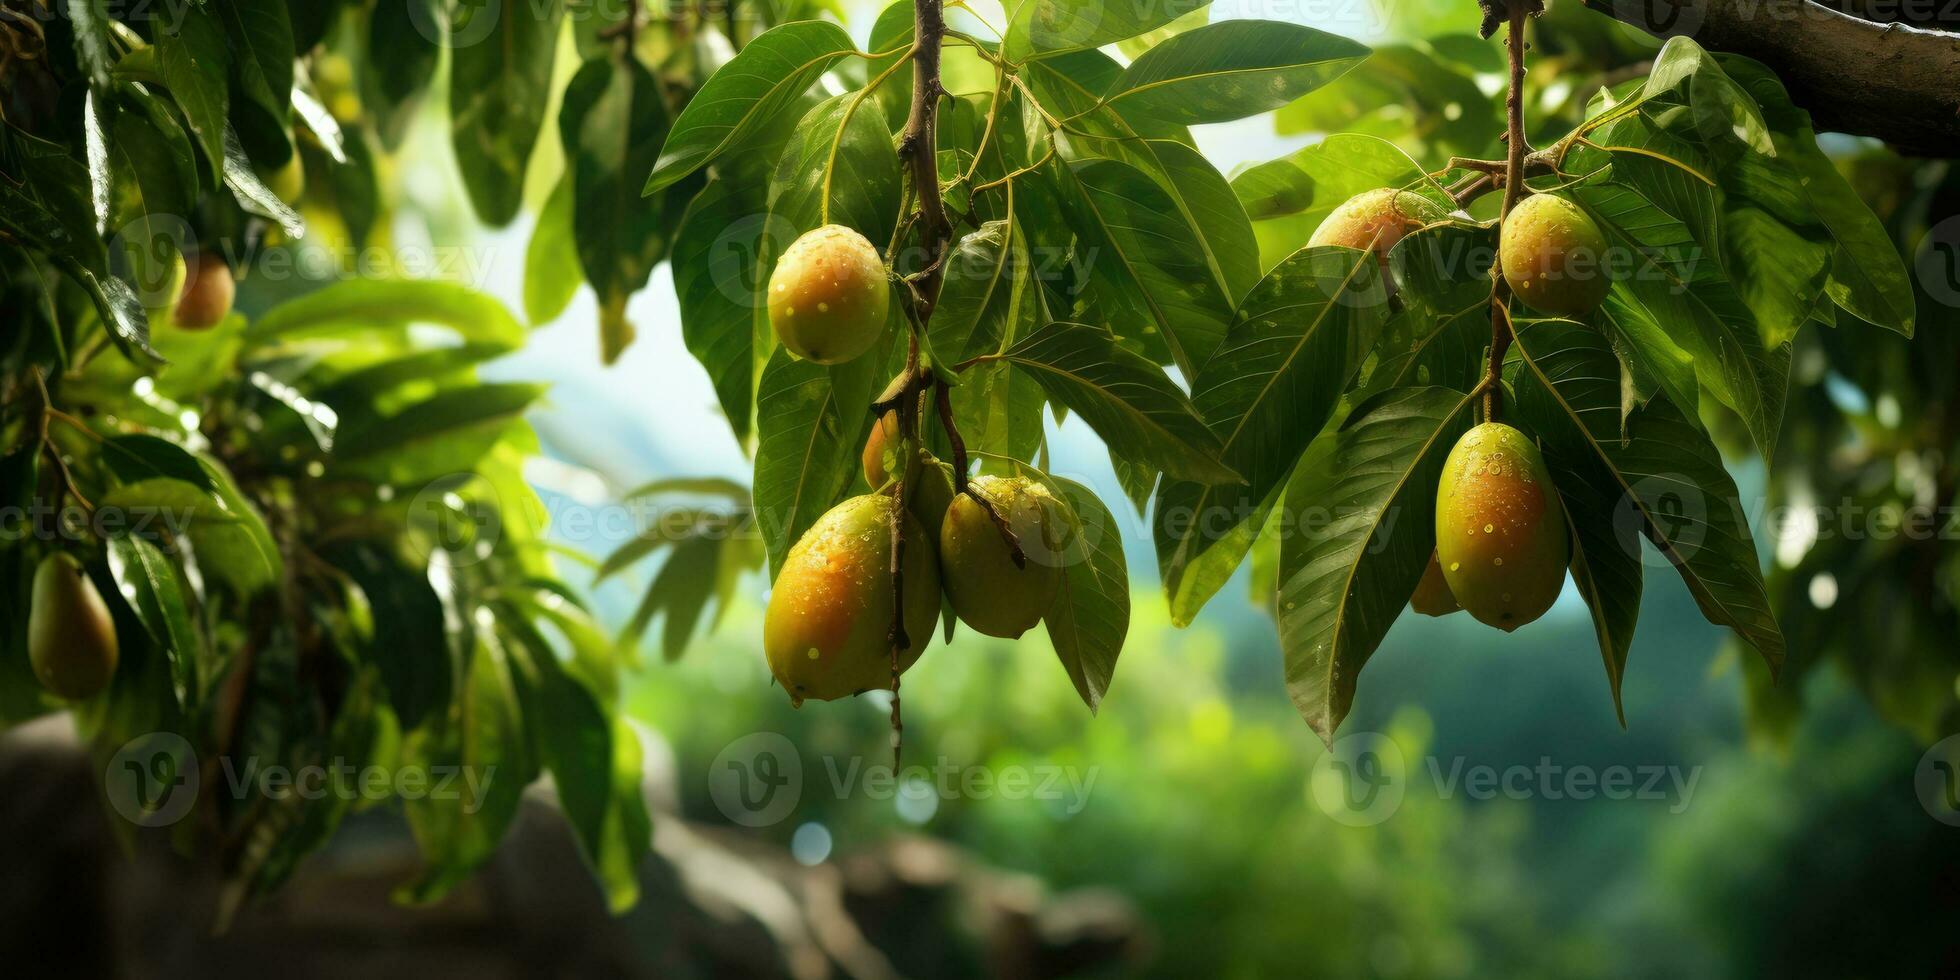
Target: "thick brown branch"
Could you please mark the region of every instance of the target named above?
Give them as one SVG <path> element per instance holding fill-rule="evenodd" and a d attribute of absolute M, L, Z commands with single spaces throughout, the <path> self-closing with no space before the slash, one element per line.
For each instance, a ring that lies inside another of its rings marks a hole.
<path fill-rule="evenodd" d="M 1678 6 L 1644 0 L 1584 0 L 1588 6 L 1659 37 L 1686 34 L 1708 49 L 1743 55 L 1764 63 L 1783 79 L 1795 103 L 1809 110 L 1818 129 L 1875 137 L 1910 153 L 1939 157 L 1960 157 L 1960 34 L 1866 21 L 1805 0 L 1680 0 Z"/>

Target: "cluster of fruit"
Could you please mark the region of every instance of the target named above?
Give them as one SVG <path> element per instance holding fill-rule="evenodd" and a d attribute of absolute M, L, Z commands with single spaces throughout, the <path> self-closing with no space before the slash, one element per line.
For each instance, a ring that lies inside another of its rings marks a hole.
<path fill-rule="evenodd" d="M 1020 476 L 982 476 L 969 480 L 903 435 L 895 409 L 875 423 L 862 453 L 864 476 L 873 492 L 846 500 L 823 515 L 794 544 L 780 567 L 764 618 L 764 644 L 772 674 L 796 702 L 833 699 L 890 687 L 894 669 L 907 670 L 930 642 L 944 599 L 961 622 L 985 635 L 1015 639 L 1039 623 L 1057 594 L 1065 546 L 1072 536 L 1067 509 L 1040 481 Z M 800 357 L 822 364 L 842 363 L 865 353 L 885 331 L 891 289 L 883 259 L 864 237 L 851 229 L 829 224 L 799 237 L 778 260 L 768 287 L 770 319 L 780 343 Z M 901 487 L 905 498 L 902 566 L 897 583 L 893 577 L 894 519 Z M 903 638 L 894 659 L 894 603 L 903 603 Z"/>
<path fill-rule="evenodd" d="M 1447 457 L 1438 488 L 1435 516 L 1436 550 L 1410 604 L 1419 613 L 1438 617 L 1466 609 L 1475 619 L 1508 632 L 1540 618 L 1562 590 L 1570 555 L 1570 529 L 1538 446 L 1519 429 L 1493 420 L 1470 428 Z M 1586 317 L 1602 303 L 1611 287 L 1605 237 L 1589 216 L 1570 201 L 1548 194 L 1534 194 L 1519 202 L 1504 219 L 1499 234 L 1498 266 L 1510 291 L 1536 311 L 1563 317 Z M 1361 193 L 1334 210 L 1316 230 L 1308 245 L 1335 245 L 1376 252 L 1386 274 L 1389 250 L 1410 232 L 1449 217 L 1441 206 L 1417 193 L 1388 188 Z"/>

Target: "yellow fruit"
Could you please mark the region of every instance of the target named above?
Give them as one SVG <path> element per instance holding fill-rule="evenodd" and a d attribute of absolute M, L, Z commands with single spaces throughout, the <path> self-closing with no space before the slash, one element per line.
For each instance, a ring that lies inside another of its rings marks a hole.
<path fill-rule="evenodd" d="M 1309 239 L 1308 246 L 1334 245 L 1366 250 L 1371 248 L 1385 260 L 1387 252 L 1408 233 L 1447 215 L 1443 208 L 1419 194 L 1382 187 L 1356 195 L 1334 209 L 1320 224 Z"/>
<path fill-rule="evenodd" d="M 220 257 L 206 255 L 189 255 L 185 260 L 188 271 L 183 291 L 175 310 L 174 321 L 178 327 L 189 330 L 203 330 L 217 325 L 229 315 L 235 296 L 235 283 L 230 269 Z"/>
<path fill-rule="evenodd" d="M 278 170 L 268 174 L 260 174 L 262 182 L 282 201 L 291 204 L 297 203 L 304 195 L 306 184 L 306 174 L 301 155 L 296 148 L 287 163 Z"/>
<path fill-rule="evenodd" d="M 133 280 L 139 299 L 153 323 L 168 322 L 187 284 L 188 270 L 186 258 L 178 253 L 167 262 L 135 260 Z"/>
<path fill-rule="evenodd" d="M 887 412 L 875 422 L 862 453 L 861 461 L 867 485 L 873 489 L 882 487 L 893 478 L 888 465 L 902 450 L 897 409 Z M 916 467 L 910 472 L 916 472 Z"/>
<path fill-rule="evenodd" d="M 1445 616 L 1460 611 L 1462 607 L 1458 603 L 1447 582 L 1436 554 L 1432 551 L 1432 556 L 1410 601 L 1410 607 L 1419 614 L 1435 617 Z"/>
<path fill-rule="evenodd" d="M 941 567 L 947 593 L 958 618 L 981 634 L 1015 639 L 1037 624 L 1052 603 L 1059 581 L 1064 530 L 1060 525 L 1060 505 L 1042 484 L 1028 479 L 981 476 L 969 485 L 987 497 L 1013 530 L 1027 559 L 1023 568 L 1014 566 L 1010 549 L 997 524 L 970 494 L 956 495 L 947 511 L 940 530 Z"/>
<path fill-rule="evenodd" d="M 79 562 L 65 553 L 55 553 L 40 562 L 32 586 L 28 631 L 29 657 L 39 682 L 54 694 L 72 701 L 91 697 L 106 688 L 115 671 L 120 653 L 111 613 Z"/>
<path fill-rule="evenodd" d="M 1484 423 L 1467 432 L 1448 455 L 1440 481 L 1436 507 L 1436 557 L 1451 593 L 1464 609 L 1481 622 L 1509 632 L 1538 618 L 1550 607 L 1562 588 L 1569 558 L 1569 532 L 1558 496 L 1537 447 L 1520 431 L 1500 423 Z"/>
<path fill-rule="evenodd" d="M 1599 228 L 1581 208 L 1566 199 L 1540 193 L 1522 200 L 1503 221 L 1500 244 L 1500 262 L 1503 275 L 1515 294 L 1536 310 L 1559 316 L 1582 317 L 1598 308 L 1612 284 L 1606 262 L 1607 243 Z"/>
<path fill-rule="evenodd" d="M 795 355 L 820 364 L 837 364 L 851 360 L 868 350 L 883 334 L 889 310 L 890 289 L 883 260 L 871 243 L 855 231 L 841 225 L 825 225 L 802 235 L 786 249 L 773 270 L 768 287 L 770 321 L 780 342 Z"/>
<path fill-rule="evenodd" d="M 777 578 L 765 615 L 764 646 L 771 671 L 797 704 L 806 699 L 830 700 L 890 686 L 889 630 L 893 615 L 890 536 L 891 498 L 872 493 L 847 500 L 824 514 L 791 549 Z M 901 670 L 909 668 L 930 641 L 941 606 L 938 564 L 932 540 L 914 518 L 907 516 L 904 562 L 904 622 L 909 644 L 900 657 Z"/>

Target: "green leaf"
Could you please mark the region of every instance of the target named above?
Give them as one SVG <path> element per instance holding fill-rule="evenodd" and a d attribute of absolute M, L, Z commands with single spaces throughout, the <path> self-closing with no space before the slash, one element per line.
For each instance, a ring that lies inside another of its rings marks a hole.
<path fill-rule="evenodd" d="M 204 679 L 199 676 L 204 646 L 191 618 L 189 593 L 177 564 L 150 540 L 132 535 L 112 535 L 107 541 L 108 566 L 121 594 L 169 660 L 174 691 L 179 707 L 191 707 L 192 699 L 202 691 Z"/>
<path fill-rule="evenodd" d="M 228 38 L 233 89 L 244 97 L 232 100 L 233 118 L 256 160 L 269 167 L 282 166 L 290 156 L 289 123 L 294 78 L 295 44 L 290 16 L 285 0 L 218 0 L 208 6 L 222 25 Z"/>
<path fill-rule="evenodd" d="M 1125 113 L 1191 124 L 1234 120 L 1280 107 L 1342 75 L 1366 58 L 1370 50 L 1358 42 L 1300 25 L 1261 20 L 1230 20 L 1203 26 L 1168 39 L 1135 59 L 1104 98 Z"/>
<path fill-rule="evenodd" d="M 1115 337 L 1099 327 L 1058 321 L 1042 328 L 999 357 L 1034 378 L 1052 399 L 1081 416 L 1115 452 L 1188 480 L 1226 482 L 1242 478 L 1218 457 L 1223 448 L 1184 395 L 1156 365 L 1116 344 Z"/>
<path fill-rule="evenodd" d="M 114 36 L 111 25 L 114 19 L 108 11 L 109 0 L 65 0 L 65 6 L 73 32 L 77 60 L 87 77 L 91 88 L 97 92 L 106 92 L 111 82 L 111 73 L 116 61 Z"/>
<path fill-rule="evenodd" d="M 258 344 L 344 327 L 367 327 L 377 325 L 437 324 L 453 330 L 462 340 L 514 349 L 524 342 L 525 328 L 494 298 L 450 282 L 376 279 L 343 281 L 274 307 L 252 325 L 250 338 Z"/>
<path fill-rule="evenodd" d="M 170 531 L 173 537 L 186 533 L 194 546 L 198 566 L 208 578 L 226 582 L 239 593 L 249 595 L 278 581 L 282 562 L 266 525 L 227 479 L 214 481 L 212 490 L 177 479 L 157 477 L 124 484 L 105 493 L 97 503 L 130 517 L 133 531 Z M 217 471 L 206 464 L 206 471 L 215 479 Z M 144 528 L 133 527 L 136 521 L 147 522 Z"/>
<path fill-rule="evenodd" d="M 1217 283 L 1201 251 L 1190 246 L 1197 234 L 1168 193 L 1148 176 L 1126 164 L 1110 160 L 1086 160 L 1068 168 L 1081 186 L 1067 217 L 1079 236 L 1078 252 L 1086 257 L 1112 327 L 1124 336 L 1163 346 L 1186 377 L 1192 377 L 1221 341 L 1231 317 L 1231 301 Z"/>
<path fill-rule="evenodd" d="M 696 629 L 713 595 L 719 576 L 719 563 L 724 557 L 723 542 L 707 537 L 694 537 L 679 542 L 653 579 L 624 632 L 625 641 L 636 643 L 657 615 L 663 617 L 661 648 L 663 659 L 670 662 L 680 659 Z"/>
<path fill-rule="evenodd" d="M 157 38 L 158 58 L 166 82 L 217 173 L 224 161 L 230 93 L 227 81 L 229 54 L 223 29 L 204 9 L 186 6 L 177 19 L 174 30 L 159 30 Z"/>
<path fill-rule="evenodd" d="M 1108 688 L 1129 627 L 1130 603 L 1127 566 L 1122 547 L 1121 528 L 1108 508 L 1083 484 L 1060 478 L 1046 479 L 1069 509 L 1073 536 L 1064 544 L 1064 568 L 1054 602 L 1044 617 L 1051 643 L 1083 702 L 1095 713 Z"/>
<path fill-rule="evenodd" d="M 1694 377 L 1704 389 L 1741 416 L 1758 448 L 1766 457 L 1772 454 L 1781 422 L 1790 355 L 1787 343 L 1766 349 L 1751 312 L 1687 226 L 1627 186 L 1609 184 L 1574 188 L 1568 193 L 1602 229 L 1611 248 L 1631 258 L 1631 268 L 1615 280 L 1607 304 L 1608 313 L 1638 358 L 1659 376 L 1670 397 L 1685 405 L 1696 405 L 1681 376 L 1677 350 L 1690 357 Z"/>
<path fill-rule="evenodd" d="M 604 307 L 623 309 L 627 297 L 644 287 L 656 263 L 665 257 L 670 244 L 662 205 L 666 197 L 643 202 L 638 193 L 639 174 L 652 167 L 670 124 L 657 79 L 629 54 L 622 61 L 603 55 L 586 62 L 566 88 L 559 128 L 570 167 L 575 195 L 573 230 L 580 264 Z M 631 336 L 630 325 L 602 334 L 602 360 L 614 362 Z"/>
<path fill-rule="evenodd" d="M 500 426 L 522 412 L 543 395 L 546 385 L 519 383 L 498 383 L 442 392 L 383 416 L 350 413 L 341 419 L 337 460 L 346 463 L 376 459 L 465 430 L 474 430 L 490 425 Z"/>
<path fill-rule="evenodd" d="M 1616 518 L 1642 533 L 1674 565 L 1708 621 L 1733 629 L 1761 654 L 1773 672 L 1781 669 L 1785 643 L 1769 606 L 1743 505 L 1713 443 L 1669 401 L 1657 398 L 1622 421 L 1618 364 L 1609 345 L 1594 332 L 1566 321 L 1520 322 L 1515 345 L 1520 361 L 1516 384 L 1522 413 L 1535 420 L 1555 473 L 1570 469 L 1589 485 L 1586 495 L 1602 503 L 1610 497 Z M 1607 547 L 1581 540 L 1588 558 L 1607 555 Z M 1570 479 L 1560 484 L 1562 498 L 1575 483 Z M 1594 561 L 1593 574 L 1606 571 Z"/>
<path fill-rule="evenodd" d="M 1314 226 L 1330 211 L 1356 194 L 1377 188 L 1408 186 L 1421 178 L 1422 172 L 1399 147 L 1373 136 L 1339 133 L 1280 158 L 1248 167 L 1233 177 L 1231 185 L 1250 218 L 1256 221 L 1305 214 Z"/>
<path fill-rule="evenodd" d="M 1174 624 L 1187 626 L 1240 564 L 1300 454 L 1325 426 L 1373 345 L 1388 308 L 1377 261 L 1372 254 L 1345 247 L 1305 248 L 1278 266 L 1248 295 L 1224 341 L 1192 382 L 1192 404 L 1220 440 L 1222 461 L 1245 477 L 1244 483 L 1215 485 L 1167 479 L 1158 488 L 1154 539 Z"/>
<path fill-rule="evenodd" d="M 235 129 L 227 128 L 222 168 L 224 181 L 242 210 L 276 222 L 287 235 L 295 238 L 305 237 L 306 226 L 302 218 L 288 203 L 283 201 L 258 177 Z"/>
<path fill-rule="evenodd" d="M 1014 61 L 1098 47 L 1146 33 L 1208 4 L 1210 0 L 1192 0 L 1180 3 L 1105 3 L 1098 0 L 1029 0 L 1009 7 L 1012 12 L 1003 42 L 1003 55 Z"/>
<path fill-rule="evenodd" d="M 772 579 L 791 545 L 845 493 L 858 469 L 862 443 L 872 421 L 868 407 L 875 394 L 883 359 L 875 351 L 832 369 L 795 358 L 779 347 L 762 374 L 757 400 L 757 447 L 753 493 L 756 522 L 767 547 Z"/>
<path fill-rule="evenodd" d="M 549 323 L 560 317 L 571 302 L 584 279 L 574 234 L 573 213 L 575 202 L 572 175 L 568 173 L 557 184 L 542 208 L 527 246 L 523 297 L 526 319 L 534 327 Z"/>
<path fill-rule="evenodd" d="M 407 567 L 385 546 L 366 542 L 345 544 L 325 551 L 321 557 L 346 573 L 368 601 L 375 636 L 386 640 L 372 646 L 372 659 L 380 674 L 390 704 L 404 730 L 414 730 L 433 717 L 448 704 L 457 663 L 446 637 L 442 606 L 423 569 Z"/>
<path fill-rule="evenodd" d="M 759 194 L 718 177 L 711 180 L 689 206 L 675 239 L 672 268 L 683 342 L 708 374 L 719 403 L 738 441 L 745 442 L 751 430 L 754 369 L 752 324 L 759 314 L 767 273 L 760 261 L 761 240 L 767 224 L 765 209 Z"/>
<path fill-rule="evenodd" d="M 448 13 L 442 0 L 404 0 L 373 5 L 368 24 L 366 73 L 368 101 L 377 118 L 377 128 L 386 146 L 397 147 L 418 99 L 434 78 L 441 50 L 429 33 L 443 23 Z"/>
<path fill-rule="evenodd" d="M 960 239 L 946 259 L 942 288 L 929 325 L 929 340 L 933 353 L 950 364 L 1000 350 L 1014 334 L 1019 312 L 1026 308 L 1022 291 L 1028 287 L 1029 261 L 1024 245 L 1008 221 L 991 221 Z"/>
<path fill-rule="evenodd" d="M 1810 213 L 1823 223 L 1835 242 L 1827 291 L 1835 303 L 1861 319 L 1909 337 L 1913 335 L 1916 320 L 1911 285 L 1903 260 L 1882 223 L 1819 146 L 1808 113 L 1792 104 L 1779 78 L 1762 65 L 1736 55 L 1725 60 L 1726 71 L 1754 97 L 1770 126 L 1777 157 L 1799 175 L 1801 193 Z"/>
<path fill-rule="evenodd" d="M 563 8 L 560 4 L 532 5 L 523 0 L 489 0 L 482 6 L 459 5 L 459 31 L 469 31 L 471 18 L 496 18 L 488 34 L 476 43 L 453 48 L 450 85 L 451 130 L 456 160 L 477 216 L 490 226 L 503 226 L 514 218 L 521 204 L 525 172 L 546 115 Z"/>
<path fill-rule="evenodd" d="M 676 120 L 644 188 L 645 195 L 654 193 L 708 164 L 768 123 L 773 116 L 794 106 L 802 94 L 839 58 L 856 49 L 848 34 L 836 24 L 819 21 L 801 21 L 780 25 L 749 41 L 734 58 L 708 79 Z"/>
<path fill-rule="evenodd" d="M 1413 593 L 1433 551 L 1436 489 L 1446 455 L 1470 426 L 1474 396 L 1437 387 L 1393 389 L 1359 407 L 1341 429 L 1319 437 L 1302 457 L 1285 495 L 1277 601 L 1277 616 L 1289 695 L 1309 725 L 1328 744 L 1353 704 L 1357 676 Z"/>
<path fill-rule="evenodd" d="M 897 221 L 902 177 L 892 138 L 882 116 L 867 102 L 858 102 L 855 93 L 831 97 L 806 112 L 769 180 L 768 201 L 772 236 L 800 234 L 824 223 L 824 202 L 828 196 L 829 222 L 853 228 L 878 247 L 889 241 Z"/>

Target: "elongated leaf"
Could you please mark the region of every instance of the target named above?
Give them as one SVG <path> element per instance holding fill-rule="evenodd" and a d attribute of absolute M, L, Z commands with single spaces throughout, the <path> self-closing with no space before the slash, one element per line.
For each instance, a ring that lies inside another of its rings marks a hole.
<path fill-rule="evenodd" d="M 155 477 L 124 484 L 105 493 L 97 503 L 129 518 L 133 534 L 169 530 L 173 535 L 188 534 L 195 547 L 200 569 L 209 577 L 225 582 L 242 594 L 250 594 L 277 581 L 282 562 L 264 522 L 226 480 L 210 490 L 178 479 Z"/>
<path fill-rule="evenodd" d="M 64 4 L 73 32 L 77 62 L 87 76 L 91 88 L 98 92 L 106 91 L 110 86 L 115 60 L 108 0 L 65 0 Z"/>
<path fill-rule="evenodd" d="M 455 10 L 467 13 L 457 30 L 470 32 L 474 19 L 491 18 L 495 22 L 479 42 L 452 48 L 450 103 L 452 138 L 456 159 L 477 216 L 487 224 L 502 227 L 514 218 L 521 204 L 525 172 L 545 118 L 563 9 L 559 4 L 534 5 L 523 0 L 489 0 L 481 6 L 459 5 Z"/>
<path fill-rule="evenodd" d="M 442 606 L 422 569 L 408 567 L 386 549 L 369 543 L 352 543 L 329 549 L 322 557 L 349 575 L 369 602 L 375 635 L 386 640 L 374 645 L 373 655 L 390 703 L 405 731 L 415 729 L 448 702 L 456 661 L 445 638 Z"/>
<path fill-rule="evenodd" d="M 1642 335 L 1660 331 L 1670 344 L 1689 355 L 1699 385 L 1741 416 L 1761 453 L 1772 454 L 1781 420 L 1790 356 L 1788 344 L 1766 349 L 1751 313 L 1713 260 L 1682 222 L 1665 213 L 1630 188 L 1617 185 L 1597 185 L 1573 189 L 1571 196 L 1606 233 L 1610 248 L 1631 258 L 1631 269 L 1613 283 L 1608 310 L 1622 330 L 1637 329 L 1628 339 L 1649 364 L 1662 365 L 1672 356 L 1667 344 L 1649 344 Z M 1676 381 L 1668 393 L 1678 399 L 1688 396 Z"/>
<path fill-rule="evenodd" d="M 751 430 L 753 382 L 752 326 L 760 307 L 767 275 L 760 262 L 759 249 L 767 221 L 760 195 L 717 177 L 691 202 L 675 239 L 672 269 L 684 344 L 706 371 L 737 441 L 746 441 Z"/>
<path fill-rule="evenodd" d="M 292 155 L 290 124 L 296 45 L 286 0 L 223 0 L 206 5 L 223 27 L 229 42 L 232 88 L 239 97 L 231 99 L 232 119 L 254 160 L 268 167 L 282 167 Z"/>
<path fill-rule="evenodd" d="M 1582 476 L 1586 496 L 1602 503 L 1610 494 L 1616 518 L 1646 536 L 1676 568 L 1709 622 L 1729 627 L 1759 651 L 1773 672 L 1780 670 L 1785 643 L 1770 609 L 1745 514 L 1734 485 L 1710 439 L 1667 400 L 1657 398 L 1622 422 L 1618 365 L 1609 346 L 1596 333 L 1562 320 L 1525 324 L 1515 335 L 1521 364 L 1516 381 L 1522 410 L 1543 423 L 1538 434 L 1555 463 L 1554 473 L 1567 468 Z M 1589 559 L 1624 545 L 1600 546 L 1581 540 Z M 1562 498 L 1577 483 L 1560 483 Z M 1591 562 L 1595 576 L 1605 571 L 1598 562 Z"/>
<path fill-rule="evenodd" d="M 575 199 L 572 177 L 568 173 L 555 187 L 540 213 L 527 246 L 523 298 L 526 319 L 534 328 L 555 321 L 568 307 L 584 279 L 573 228 Z"/>
<path fill-rule="evenodd" d="M 1127 114 L 1148 116 L 1187 123 L 1226 122 L 1277 108 L 1346 73 L 1369 54 L 1367 47 L 1349 39 L 1296 24 L 1253 20 L 1230 20 L 1199 27 L 1166 40 L 1137 58 L 1105 96 L 1108 102 Z"/>
<path fill-rule="evenodd" d="M 157 545 L 144 538 L 131 535 L 117 535 L 108 540 L 109 568 L 119 590 L 170 662 L 173 689 L 180 707 L 189 707 L 203 686 L 198 672 L 203 658 L 203 643 L 192 622 L 189 594 L 178 566 Z"/>
<path fill-rule="evenodd" d="M 353 415 L 343 418 L 338 443 L 338 459 L 348 462 L 371 459 L 444 437 L 455 432 L 502 423 L 524 411 L 543 394 L 546 386 L 521 383 L 499 383 L 443 392 L 384 416 Z"/>
<path fill-rule="evenodd" d="M 403 280 L 346 280 L 275 307 L 253 324 L 250 337 L 259 344 L 309 332 L 330 330 L 337 326 L 403 325 L 416 323 L 437 324 L 453 330 L 463 340 L 515 349 L 524 341 L 525 329 L 496 299 L 453 283 Z"/>
<path fill-rule="evenodd" d="M 1048 478 L 1059 498 L 1069 507 L 1074 537 L 1066 543 L 1064 567 L 1055 601 L 1044 616 L 1050 640 L 1080 697 L 1094 713 L 1107 691 L 1129 627 L 1130 603 L 1127 566 L 1122 547 L 1121 530 L 1112 513 L 1085 485 L 1067 479 Z"/>
<path fill-rule="evenodd" d="M 1435 494 L 1444 459 L 1471 422 L 1473 397 L 1444 388 L 1399 388 L 1362 405 L 1341 429 L 1319 437 L 1302 457 L 1286 493 L 1277 600 L 1278 622 L 1289 695 L 1307 722 L 1328 744 L 1352 706 L 1358 675 L 1414 591 L 1434 548 Z"/>
<path fill-rule="evenodd" d="M 378 121 L 377 128 L 386 146 L 397 147 L 419 95 L 426 90 L 434 76 L 440 57 L 437 28 L 443 25 L 448 12 L 442 0 L 404 0 L 373 5 L 368 24 L 367 100 Z"/>
<path fill-rule="evenodd" d="M 676 120 L 643 190 L 646 195 L 656 192 L 713 161 L 794 103 L 838 58 L 856 49 L 848 34 L 835 24 L 819 21 L 800 21 L 780 25 L 749 41 L 734 58 L 708 79 Z"/>
<path fill-rule="evenodd" d="M 1104 3 L 1099 0 L 1029 0 L 1008 7 L 1012 14 L 1003 43 L 1003 54 L 1014 61 L 1097 47 L 1143 34 L 1209 4 L 1209 0 L 1188 0 L 1181 2 Z"/>
<path fill-rule="evenodd" d="M 763 373 L 757 400 L 758 443 L 753 490 L 756 521 L 768 550 L 772 580 L 791 544 L 843 495 L 858 467 L 862 443 L 871 421 L 869 409 L 882 359 L 873 352 L 832 370 L 794 357 L 779 348 Z"/>
<path fill-rule="evenodd" d="M 1106 314 L 1117 320 L 1110 325 L 1121 335 L 1163 345 L 1186 377 L 1192 377 L 1219 344 L 1231 319 L 1231 304 L 1200 252 L 1189 245 L 1196 235 L 1169 194 L 1144 173 L 1113 160 L 1087 160 L 1068 168 L 1082 189 L 1070 210 L 1069 219 L 1080 239 L 1078 249 L 1087 256 Z"/>
<path fill-rule="evenodd" d="M 1080 415 L 1113 450 L 1188 480 L 1224 482 L 1242 479 L 1233 469 L 1218 458 L 1222 446 L 1183 394 L 1158 367 L 1119 346 L 1111 334 L 1095 326 L 1057 321 L 1016 344 L 1000 357 L 1017 368 L 1029 372 L 1053 400 Z"/>
<path fill-rule="evenodd" d="M 174 30 L 166 28 L 157 35 L 158 58 L 164 78 L 217 174 L 225 157 L 230 92 L 227 80 L 229 57 L 224 31 L 206 10 L 194 6 L 183 9 Z"/>
<path fill-rule="evenodd" d="M 299 238 L 306 234 L 306 226 L 300 215 L 286 202 L 280 199 L 258 176 L 235 130 L 227 129 L 223 162 L 223 179 L 242 209 L 273 221 L 289 236 Z"/>
<path fill-rule="evenodd" d="M 602 310 L 601 355 L 606 364 L 614 361 L 632 339 L 633 330 L 623 315 L 628 297 L 644 287 L 656 263 L 666 255 L 669 245 L 662 197 L 643 202 L 638 194 L 639 174 L 651 168 L 670 125 L 658 80 L 633 57 L 599 56 L 583 65 L 566 89 L 559 122 L 575 194 L 573 213 L 574 240 L 585 277 L 597 292 Z"/>
<path fill-rule="evenodd" d="M 1174 624 L 1187 626 L 1234 571 L 1250 547 L 1295 461 L 1324 426 L 1376 340 L 1388 306 L 1374 255 L 1345 247 L 1305 248 L 1275 268 L 1248 296 L 1225 340 L 1192 382 L 1192 404 L 1220 439 L 1222 460 L 1246 478 L 1243 484 L 1210 485 L 1169 479 L 1159 487 L 1153 534 Z"/>
<path fill-rule="evenodd" d="M 901 182 L 900 167 L 891 136 L 881 115 L 867 101 L 854 105 L 856 95 L 841 95 L 823 101 L 804 115 L 768 182 L 771 222 L 785 232 L 801 233 L 823 224 L 827 199 L 829 222 L 853 228 L 879 248 L 889 241 L 897 221 Z"/>

